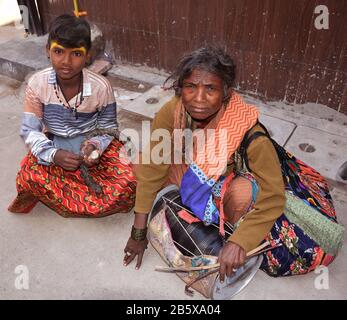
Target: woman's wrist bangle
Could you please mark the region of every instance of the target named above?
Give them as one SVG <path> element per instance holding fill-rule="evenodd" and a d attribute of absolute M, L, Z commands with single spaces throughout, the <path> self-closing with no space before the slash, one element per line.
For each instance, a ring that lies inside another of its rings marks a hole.
<path fill-rule="evenodd" d="M 146 239 L 147 231 L 147 227 L 143 229 L 136 229 L 133 225 L 132 227 L 131 234 L 131 238 L 136 241 L 141 241 L 145 239 Z"/>

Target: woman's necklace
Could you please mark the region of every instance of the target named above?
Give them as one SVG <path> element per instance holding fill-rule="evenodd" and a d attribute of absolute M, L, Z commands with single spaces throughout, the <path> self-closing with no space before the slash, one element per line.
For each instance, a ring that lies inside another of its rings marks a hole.
<path fill-rule="evenodd" d="M 59 101 L 65 108 L 69 108 L 72 112 L 72 113 L 76 120 L 78 119 L 77 109 L 82 103 L 84 99 L 83 96 L 83 89 L 82 92 L 81 89 L 81 88 L 83 85 L 83 73 L 81 72 L 80 76 L 80 80 L 78 90 L 76 97 L 75 105 L 72 108 L 70 105 L 64 93 L 64 92 L 58 82 L 58 78 L 56 83 L 54 83 L 54 89 L 56 96 Z M 67 107 L 64 103 L 60 97 L 58 93 L 58 86 L 67 104 Z M 78 93 L 79 94 L 80 90 L 81 92 L 80 96 L 80 100 L 78 105 L 77 106 L 78 98 Z"/>

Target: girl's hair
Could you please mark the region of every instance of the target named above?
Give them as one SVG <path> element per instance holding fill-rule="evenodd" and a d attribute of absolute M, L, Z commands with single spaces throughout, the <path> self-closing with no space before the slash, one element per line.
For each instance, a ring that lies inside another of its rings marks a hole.
<path fill-rule="evenodd" d="M 221 48 L 213 46 L 207 46 L 198 49 L 182 57 L 175 71 L 166 79 L 165 83 L 170 80 L 173 80 L 172 88 L 174 89 L 177 96 L 181 96 L 183 85 L 183 81 L 190 76 L 193 70 L 196 69 L 204 70 L 212 73 L 218 76 L 223 82 L 224 101 L 229 100 L 229 89 L 233 87 L 235 76 L 235 65 L 231 57 Z"/>
<path fill-rule="evenodd" d="M 84 47 L 88 50 L 91 48 L 91 33 L 90 26 L 88 22 L 82 18 L 78 18 L 68 14 L 64 14 L 54 19 L 50 26 L 49 30 L 48 45 L 50 48 L 51 41 L 56 41 L 60 44 L 67 48 Z"/>

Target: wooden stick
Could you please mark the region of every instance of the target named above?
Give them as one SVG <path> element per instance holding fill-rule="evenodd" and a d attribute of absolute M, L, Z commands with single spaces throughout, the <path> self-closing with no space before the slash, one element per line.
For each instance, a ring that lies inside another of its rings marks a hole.
<path fill-rule="evenodd" d="M 183 267 L 185 266 L 179 267 L 169 267 L 157 266 L 155 267 L 155 271 L 168 272 L 180 272 L 178 271 L 186 272 L 195 271 L 206 270 L 215 268 L 219 268 L 219 263 L 215 263 L 217 264 L 205 265 L 207 266 L 189 267 Z"/>
<path fill-rule="evenodd" d="M 270 245 L 270 242 L 269 241 L 265 241 L 264 243 L 252 250 L 248 252 L 246 256 L 248 257 L 249 256 L 254 255 L 252 254 L 256 253 L 269 245 Z"/>
<path fill-rule="evenodd" d="M 178 272 L 180 271 L 185 272 L 196 271 L 213 269 L 221 267 L 219 263 L 215 263 L 210 265 L 194 267 L 183 267 L 185 266 L 179 267 L 167 267 L 157 266 L 155 267 L 155 271 L 169 272 Z M 246 257 L 250 258 L 263 252 L 268 251 L 277 247 L 282 246 L 282 242 L 273 247 L 271 247 L 264 249 L 266 247 L 270 244 L 267 240 L 266 242 L 254 249 L 250 251 L 246 254 Z"/>
<path fill-rule="evenodd" d="M 197 282 L 210 275 L 218 272 L 218 268 L 214 269 L 211 269 L 211 270 L 204 274 L 200 274 L 197 278 L 193 280 L 185 286 L 185 293 L 190 296 L 192 296 L 194 295 L 194 291 L 190 289 L 193 284 Z M 265 249 L 255 252 L 254 251 L 256 250 L 251 250 L 255 253 L 248 255 L 249 258 L 253 256 L 259 255 L 261 253 L 272 249 L 283 245 L 280 243 L 276 245 L 277 246 L 266 248 Z M 237 271 L 234 268 L 233 272 Z"/>
<path fill-rule="evenodd" d="M 260 251 L 254 253 L 248 256 L 248 258 L 250 258 L 254 256 L 256 256 L 262 253 L 273 249 L 279 247 L 283 245 L 282 243 L 278 243 L 278 244 L 272 247 L 266 248 Z"/>

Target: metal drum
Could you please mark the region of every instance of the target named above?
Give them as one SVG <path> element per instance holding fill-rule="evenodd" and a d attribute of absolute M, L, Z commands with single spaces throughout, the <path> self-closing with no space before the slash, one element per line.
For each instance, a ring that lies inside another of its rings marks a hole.
<path fill-rule="evenodd" d="M 189 256 L 204 255 L 202 254 L 218 256 L 218 254 L 223 245 L 223 243 L 232 233 L 232 228 L 230 224 L 225 224 L 225 240 L 219 233 L 219 226 L 216 224 L 212 224 L 207 226 L 202 222 L 195 222 L 190 224 L 180 218 L 177 214 L 180 210 L 184 209 L 190 213 L 189 209 L 184 207 L 181 201 L 181 197 L 178 189 L 176 185 L 170 185 L 159 192 L 154 202 L 149 221 L 166 205 L 166 218 L 170 226 L 172 237 L 177 247 L 184 255 Z"/>
<path fill-rule="evenodd" d="M 172 238 L 177 249 L 184 255 L 189 257 L 206 255 L 217 256 L 222 247 L 225 240 L 232 234 L 233 230 L 232 226 L 226 222 L 225 226 L 225 239 L 223 239 L 219 233 L 219 226 L 214 224 L 207 226 L 202 222 L 195 222 L 190 224 L 180 218 L 177 214 L 180 210 L 185 209 L 190 212 L 188 208 L 185 208 L 182 204 L 178 188 L 174 185 L 169 185 L 158 193 L 151 211 L 149 221 L 150 221 L 161 211 L 165 208 L 165 216 L 170 228 Z M 209 292 L 209 294 L 203 294 L 207 297 L 218 300 L 225 299 L 229 299 L 242 290 L 252 279 L 258 270 L 263 260 L 263 255 L 258 255 L 248 259 L 244 265 L 236 270 L 232 277 L 227 277 L 222 285 L 220 282 L 218 273 L 214 274 L 213 280 L 209 282 L 209 288 L 205 288 L 204 292 Z"/>

